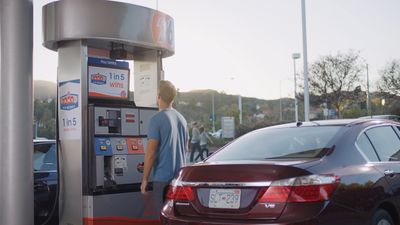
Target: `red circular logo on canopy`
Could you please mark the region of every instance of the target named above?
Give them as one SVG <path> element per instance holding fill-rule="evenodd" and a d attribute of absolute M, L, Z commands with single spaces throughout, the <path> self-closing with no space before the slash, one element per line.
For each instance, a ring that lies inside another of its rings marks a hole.
<path fill-rule="evenodd" d="M 173 19 L 168 16 L 158 11 L 154 13 L 152 20 L 152 38 L 155 43 L 163 47 L 170 48 L 172 48 L 174 43 L 173 42 Z"/>

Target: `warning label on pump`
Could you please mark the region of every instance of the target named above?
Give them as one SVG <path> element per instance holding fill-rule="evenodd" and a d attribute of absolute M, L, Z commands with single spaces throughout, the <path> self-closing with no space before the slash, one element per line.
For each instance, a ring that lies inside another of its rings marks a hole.
<path fill-rule="evenodd" d="M 59 120 L 59 136 L 60 140 L 72 140 L 81 138 L 81 120 L 80 107 L 81 103 L 80 95 L 81 97 L 80 84 L 80 79 L 68 81 L 59 82 L 58 94 L 59 98 L 58 104 Z"/>

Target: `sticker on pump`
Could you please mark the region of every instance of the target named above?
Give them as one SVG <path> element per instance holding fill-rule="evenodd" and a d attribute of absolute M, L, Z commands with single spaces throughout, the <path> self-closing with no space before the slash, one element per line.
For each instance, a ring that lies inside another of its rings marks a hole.
<path fill-rule="evenodd" d="M 127 162 L 127 157 L 125 156 L 115 156 L 114 161 L 114 167 L 117 168 L 123 169 L 123 171 L 126 171 L 128 169 Z"/>
<path fill-rule="evenodd" d="M 58 118 L 59 126 L 59 136 L 60 140 L 77 140 L 81 138 L 81 117 L 80 98 L 81 94 L 80 85 L 80 79 L 75 79 L 77 80 L 61 81 L 58 84 L 58 93 L 59 99 L 58 104 L 59 114 Z"/>

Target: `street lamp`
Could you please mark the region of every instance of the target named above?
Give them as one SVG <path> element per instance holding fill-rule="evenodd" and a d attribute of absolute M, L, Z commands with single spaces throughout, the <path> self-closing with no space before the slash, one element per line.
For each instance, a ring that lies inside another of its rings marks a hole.
<path fill-rule="evenodd" d="M 306 25 L 306 15 L 305 4 L 305 0 L 301 0 L 302 16 L 302 23 L 303 43 L 303 60 L 304 80 L 304 113 L 305 121 L 309 121 L 309 96 L 308 77 L 308 71 L 307 52 L 307 44 Z"/>
<path fill-rule="evenodd" d="M 238 100 L 239 116 L 239 124 L 242 124 L 242 98 L 240 94 L 238 94 Z M 236 78 L 234 77 L 233 77 L 228 78 L 232 81 Z"/>
<path fill-rule="evenodd" d="M 239 93 L 238 100 L 239 114 L 239 124 L 242 124 L 242 98 L 240 94 Z"/>
<path fill-rule="evenodd" d="M 212 131 L 215 132 L 215 108 L 214 103 L 215 105 L 214 100 L 214 91 L 212 91 Z"/>
<path fill-rule="evenodd" d="M 294 99 L 295 115 L 295 121 L 297 124 L 298 120 L 298 110 L 297 95 L 297 91 L 296 74 L 296 62 L 295 60 L 300 58 L 301 56 L 301 54 L 299 53 L 293 53 L 292 56 L 294 67 Z"/>
<path fill-rule="evenodd" d="M 279 85 L 280 89 L 279 91 L 280 95 L 279 101 L 280 107 L 280 112 L 279 110 L 280 114 L 280 118 L 279 121 L 282 121 L 282 96 L 281 92 L 282 86 L 282 82 L 280 79 L 280 87 Z"/>
<path fill-rule="evenodd" d="M 371 113 L 371 100 L 370 96 L 369 83 L 369 77 L 368 68 L 368 64 L 366 64 L 366 69 L 367 85 L 367 112 L 368 116 L 369 116 L 373 115 Z"/>

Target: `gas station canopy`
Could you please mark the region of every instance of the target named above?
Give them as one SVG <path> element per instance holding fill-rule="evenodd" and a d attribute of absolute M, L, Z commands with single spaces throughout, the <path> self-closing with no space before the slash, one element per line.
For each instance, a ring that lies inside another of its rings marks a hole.
<path fill-rule="evenodd" d="M 140 6 L 119 2 L 99 0 L 87 0 L 83 1 L 71 0 L 69 1 L 58 1 L 47 4 L 43 8 L 43 36 L 44 40 L 43 45 L 52 50 L 57 50 L 63 41 L 82 40 L 87 40 L 88 47 L 112 51 L 116 49 L 116 58 L 127 58 L 120 55 L 121 51 L 126 52 L 130 55 L 142 52 L 151 49 L 160 50 L 163 58 L 174 54 L 174 25 L 173 18 L 168 15 L 158 11 Z"/>

